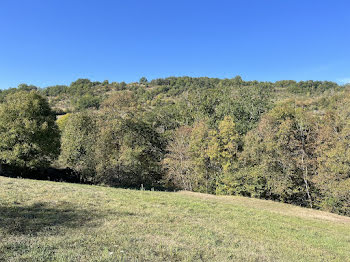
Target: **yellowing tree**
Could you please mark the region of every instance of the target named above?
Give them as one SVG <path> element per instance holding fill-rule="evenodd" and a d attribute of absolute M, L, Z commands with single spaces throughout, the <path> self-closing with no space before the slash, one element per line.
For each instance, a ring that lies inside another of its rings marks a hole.
<path fill-rule="evenodd" d="M 207 153 L 208 145 L 209 128 L 205 121 L 201 121 L 195 123 L 192 130 L 189 145 L 190 149 L 191 157 L 193 161 L 193 174 L 195 182 L 195 185 L 193 186 L 193 190 L 196 191 L 208 193 L 214 193 L 216 186 L 216 180 L 213 167 L 209 157 Z"/>
<path fill-rule="evenodd" d="M 168 145 L 167 150 L 168 152 L 163 162 L 166 168 L 166 175 L 165 180 L 168 186 L 186 190 L 193 191 L 195 186 L 194 167 L 193 159 L 191 158 L 190 149 L 189 145 L 192 128 L 187 126 L 183 126 L 176 130 Z"/>
<path fill-rule="evenodd" d="M 318 159 L 318 170 L 317 174 L 313 179 L 317 186 L 321 194 L 319 204 L 321 208 L 329 211 L 339 213 L 345 215 L 350 215 L 350 127 L 347 110 L 346 108 L 339 115 L 335 112 L 328 112 L 323 119 L 320 129 L 317 149 Z"/>
<path fill-rule="evenodd" d="M 225 189 L 224 181 L 227 176 L 230 176 L 231 170 L 237 158 L 239 143 L 239 136 L 236 130 L 236 126 L 234 121 L 231 116 L 225 116 L 224 120 L 220 121 L 217 130 L 211 130 L 209 133 L 209 138 L 208 147 L 206 152 L 215 170 L 216 174 L 216 193 L 222 193 Z"/>
<path fill-rule="evenodd" d="M 235 122 L 231 116 L 225 116 L 224 120 L 219 122 L 218 130 L 211 130 L 209 137 L 209 143 L 207 153 L 211 160 L 216 161 L 219 169 L 224 172 L 227 172 L 233 163 L 236 159 L 238 151 L 239 140 L 239 136 L 235 128 Z"/>

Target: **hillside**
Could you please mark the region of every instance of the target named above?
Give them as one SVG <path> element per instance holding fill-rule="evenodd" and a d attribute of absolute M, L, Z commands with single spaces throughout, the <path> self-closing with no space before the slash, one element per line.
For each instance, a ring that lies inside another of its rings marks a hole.
<path fill-rule="evenodd" d="M 350 218 L 275 202 L 240 197 L 216 196 L 182 191 L 175 193 L 128 190 L 104 187 L 9 178 L 0 177 L 0 261 L 349 261 L 350 253 Z"/>
<path fill-rule="evenodd" d="M 350 86 L 328 81 L 304 81 L 284 80 L 273 82 L 245 81 L 239 76 L 229 79 L 202 77 L 171 77 L 148 80 L 144 77 L 135 83 L 100 82 L 87 79 L 78 79 L 68 86 L 58 85 L 42 89 L 32 85 L 23 84 L 0 92 L 0 164 L 5 176 L 13 177 L 53 179 L 57 181 L 78 181 L 83 183 L 123 188 L 137 189 L 142 185 L 149 190 L 153 188 L 166 191 L 181 190 L 219 195 L 237 195 L 281 202 L 318 209 L 350 217 L 350 145 Z"/>

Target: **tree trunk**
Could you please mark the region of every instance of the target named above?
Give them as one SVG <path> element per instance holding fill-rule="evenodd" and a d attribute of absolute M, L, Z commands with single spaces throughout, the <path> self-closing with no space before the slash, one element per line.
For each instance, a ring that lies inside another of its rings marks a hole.
<path fill-rule="evenodd" d="M 302 151 L 301 160 L 302 164 L 303 178 L 307 195 L 308 200 L 311 208 L 313 207 L 312 202 L 312 200 L 309 188 L 308 181 L 308 169 L 307 162 L 305 165 L 304 158 L 306 155 L 306 151 L 305 149 L 306 145 L 304 137 L 304 131 L 301 125 L 299 125 L 300 129 L 301 140 L 302 144 Z"/>
<path fill-rule="evenodd" d="M 305 185 L 305 187 L 309 203 L 311 208 L 313 208 L 311 195 L 310 192 L 308 182 L 308 170 L 307 163 L 305 166 L 304 161 L 304 151 L 302 157 L 303 174 L 303 178 Z"/>

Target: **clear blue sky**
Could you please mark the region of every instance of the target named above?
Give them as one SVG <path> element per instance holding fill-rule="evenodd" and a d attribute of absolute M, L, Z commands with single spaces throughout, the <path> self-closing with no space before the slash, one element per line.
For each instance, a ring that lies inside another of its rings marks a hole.
<path fill-rule="evenodd" d="M 89 78 L 95 81 L 136 81 L 143 75 L 149 79 L 171 76 L 204 76 L 230 78 L 240 74 L 246 80 L 276 81 L 280 79 L 350 81 L 350 1 L 324 0 L 248 0 L 232 1 L 150 0 L 137 1 L 131 0 L 116 1 L 96 0 L 0 0 L 0 88 L 14 87 L 21 83 L 33 84 L 42 87 L 57 84 L 68 84 L 78 78 Z"/>

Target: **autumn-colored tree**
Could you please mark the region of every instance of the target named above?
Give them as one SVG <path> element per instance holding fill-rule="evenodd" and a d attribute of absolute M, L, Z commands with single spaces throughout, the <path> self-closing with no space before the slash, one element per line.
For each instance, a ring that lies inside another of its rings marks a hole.
<path fill-rule="evenodd" d="M 193 190 L 196 191 L 208 193 L 215 193 L 216 189 L 216 182 L 215 169 L 207 153 L 208 148 L 209 136 L 209 128 L 205 121 L 201 121 L 194 124 L 192 131 L 189 145 L 192 159 L 193 159 L 193 174 L 195 182 L 195 185 L 193 186 Z"/>
<path fill-rule="evenodd" d="M 73 114 L 69 113 L 66 113 L 68 114 L 63 115 L 58 118 L 56 122 L 61 132 L 64 132 L 62 131 L 66 128 L 65 127 L 67 124 L 69 117 Z"/>
<path fill-rule="evenodd" d="M 323 118 L 322 124 L 320 128 L 317 151 L 318 155 L 318 174 L 313 179 L 321 194 L 318 200 L 319 206 L 323 209 L 341 214 L 350 215 L 350 129 L 348 107 L 338 113 L 333 111 L 327 113 Z"/>
<path fill-rule="evenodd" d="M 235 123 L 231 116 L 225 116 L 224 120 L 220 121 L 218 125 L 218 128 L 210 131 L 208 139 L 208 147 L 206 152 L 211 162 L 211 166 L 215 167 L 216 177 L 216 193 L 222 193 L 225 189 L 224 180 L 231 175 L 231 171 L 235 162 L 237 159 L 238 150 L 239 146 L 239 136 L 235 128 Z"/>
<path fill-rule="evenodd" d="M 192 128 L 187 126 L 182 126 L 175 131 L 168 145 L 167 149 L 167 153 L 163 162 L 165 166 L 166 170 L 166 174 L 165 181 L 168 186 L 173 187 L 180 189 L 186 190 L 193 191 L 195 187 L 194 168 L 194 164 L 191 155 L 189 142 L 191 136 Z"/>
<path fill-rule="evenodd" d="M 122 117 L 131 116 L 133 116 L 136 111 L 137 111 L 138 107 L 137 100 L 133 92 L 127 91 L 120 91 L 118 92 L 113 94 L 106 99 L 101 104 L 102 111 L 106 114 Z"/>
<path fill-rule="evenodd" d="M 225 116 L 224 120 L 220 121 L 217 130 L 211 130 L 209 133 L 209 141 L 208 146 L 207 153 L 210 159 L 215 162 L 221 172 L 225 172 L 229 170 L 237 156 L 239 143 L 239 136 L 235 128 L 235 122 L 231 116 Z"/>

